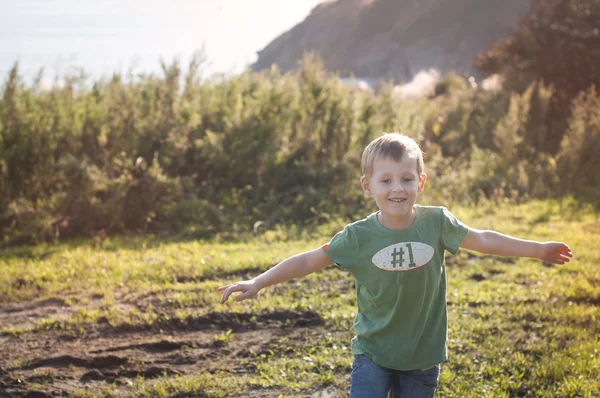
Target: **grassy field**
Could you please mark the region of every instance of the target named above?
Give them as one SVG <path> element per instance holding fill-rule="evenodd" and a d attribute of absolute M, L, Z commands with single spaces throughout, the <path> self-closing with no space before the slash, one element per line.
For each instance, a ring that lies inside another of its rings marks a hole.
<path fill-rule="evenodd" d="M 219 305 L 218 286 L 256 275 L 292 254 L 319 246 L 344 225 L 340 221 L 310 230 L 290 229 L 268 231 L 232 242 L 223 240 L 176 242 L 147 237 L 128 237 L 75 241 L 65 244 L 15 248 L 0 252 L 0 396 L 29 396 L 208 397 L 347 396 L 351 361 L 350 346 L 355 303 L 352 277 L 336 267 L 262 291 L 258 299 Z M 447 256 L 450 361 L 442 367 L 438 397 L 600 397 L 600 221 L 597 214 L 572 202 L 536 201 L 516 206 L 490 203 L 473 208 L 450 209 L 472 227 L 494 229 L 517 236 L 540 240 L 564 240 L 570 245 L 576 256 L 570 265 L 554 266 L 529 259 L 495 258 L 461 250 L 457 256 Z"/>

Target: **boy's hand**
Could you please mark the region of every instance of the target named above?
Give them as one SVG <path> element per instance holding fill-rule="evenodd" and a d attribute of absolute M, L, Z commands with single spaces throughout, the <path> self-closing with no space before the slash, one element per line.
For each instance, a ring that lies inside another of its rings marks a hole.
<path fill-rule="evenodd" d="M 255 281 L 256 280 L 249 280 L 247 281 L 242 281 L 232 284 L 223 286 L 218 288 L 219 291 L 224 291 L 223 295 L 220 301 L 221 305 L 222 304 L 227 301 L 230 295 L 234 292 L 242 291 L 242 294 L 238 295 L 235 300 L 238 301 L 256 296 L 260 289 Z"/>
<path fill-rule="evenodd" d="M 555 264 L 563 264 L 570 261 L 573 255 L 569 246 L 564 243 L 560 242 L 542 242 L 542 249 L 539 258 L 543 261 Z"/>

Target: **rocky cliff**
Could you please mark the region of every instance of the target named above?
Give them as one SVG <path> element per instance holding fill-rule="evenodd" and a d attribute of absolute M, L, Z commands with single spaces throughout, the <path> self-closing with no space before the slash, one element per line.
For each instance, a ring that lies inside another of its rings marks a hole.
<path fill-rule="evenodd" d="M 514 29 L 518 20 L 529 11 L 529 0 L 336 0 L 323 3 L 314 8 L 306 19 L 274 40 L 258 53 L 258 60 L 253 66 L 253 70 L 261 70 L 275 64 L 284 72 L 297 67 L 305 52 L 312 51 L 320 55 L 328 69 L 339 71 L 343 76 L 351 74 L 363 79 L 392 79 L 398 82 L 412 79 L 419 71 L 434 68 L 443 74 L 452 70 L 465 75 L 474 73 L 473 60 L 477 54 L 488 49 L 495 41 L 504 37 Z"/>

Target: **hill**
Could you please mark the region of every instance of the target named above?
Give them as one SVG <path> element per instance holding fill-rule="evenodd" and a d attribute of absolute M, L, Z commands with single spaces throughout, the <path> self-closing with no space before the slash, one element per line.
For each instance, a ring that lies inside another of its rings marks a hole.
<path fill-rule="evenodd" d="M 392 79 L 398 82 L 412 79 L 419 71 L 434 68 L 443 74 L 452 70 L 465 75 L 476 73 L 472 63 L 476 55 L 486 50 L 496 41 L 511 33 L 519 19 L 526 14 L 530 6 L 527 0 L 506 0 L 501 2 L 494 0 L 339 0 L 323 3 L 314 8 L 305 20 L 275 39 L 258 53 L 258 59 L 252 68 L 259 71 L 275 64 L 283 71 L 295 69 L 306 51 L 314 51 L 321 56 L 327 69 L 340 71 L 343 76 L 352 74 L 363 79 Z"/>

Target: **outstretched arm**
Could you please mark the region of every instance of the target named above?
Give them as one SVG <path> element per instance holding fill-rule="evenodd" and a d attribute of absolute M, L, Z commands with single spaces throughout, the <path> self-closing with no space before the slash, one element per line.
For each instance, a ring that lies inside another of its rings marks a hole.
<path fill-rule="evenodd" d="M 266 287 L 310 274 L 324 268 L 333 262 L 321 248 L 295 255 L 287 259 L 253 279 L 223 286 L 217 289 L 224 292 L 222 297 L 219 303 L 224 303 L 233 292 L 243 292 L 235 298 L 238 301 L 255 296 L 260 290 Z"/>
<path fill-rule="evenodd" d="M 497 232 L 488 230 L 469 229 L 466 235 L 459 247 L 487 254 L 502 256 L 507 256 L 530 257 L 539 259 L 543 261 L 558 264 L 563 264 L 570 261 L 572 254 L 571 249 L 565 243 L 552 241 L 548 242 L 542 242 L 520 239 Z"/>

